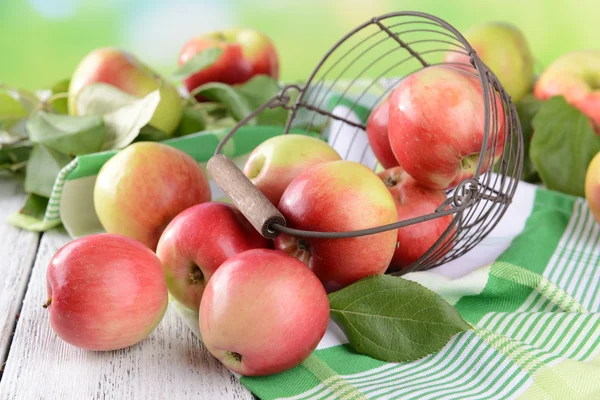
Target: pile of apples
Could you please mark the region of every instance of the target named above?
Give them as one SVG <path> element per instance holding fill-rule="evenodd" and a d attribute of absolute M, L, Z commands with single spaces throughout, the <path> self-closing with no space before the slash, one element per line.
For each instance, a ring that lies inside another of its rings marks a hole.
<path fill-rule="evenodd" d="M 214 201 L 205 172 L 191 156 L 171 146 L 155 142 L 137 142 L 116 153 L 100 170 L 93 190 L 96 214 L 107 232 L 72 240 L 54 255 L 47 270 L 48 309 L 51 325 L 60 338 L 77 347 L 93 350 L 114 350 L 133 345 L 148 336 L 163 318 L 170 298 L 197 314 L 202 341 L 208 350 L 229 369 L 243 375 L 268 375 L 291 369 L 309 356 L 325 334 L 330 316 L 328 294 L 369 276 L 405 268 L 418 260 L 451 226 L 452 216 L 446 216 L 402 228 L 354 238 L 335 239 L 301 238 L 282 234 L 270 241 L 259 234 L 234 205 Z M 482 149 L 484 130 L 484 104 L 479 78 L 464 69 L 441 65 L 428 67 L 403 79 L 370 115 L 366 129 L 370 144 L 384 170 L 377 173 L 361 164 L 345 160 L 323 140 L 304 135 L 286 134 L 263 141 L 248 157 L 242 172 L 280 211 L 291 228 L 318 231 L 351 231 L 376 227 L 435 212 L 446 200 L 446 192 L 464 179 L 472 177 L 479 159 L 500 158 L 504 143 L 502 122 L 497 127 L 498 145 Z M 253 68 L 276 68 L 266 61 Z M 496 111 L 503 113 L 502 101 L 498 97 Z M 252 71 L 235 71 L 237 77 Z M 235 57 L 234 49 L 225 54 Z"/>

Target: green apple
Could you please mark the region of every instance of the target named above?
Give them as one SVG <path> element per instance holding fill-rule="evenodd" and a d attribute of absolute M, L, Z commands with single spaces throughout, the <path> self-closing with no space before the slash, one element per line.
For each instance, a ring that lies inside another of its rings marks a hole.
<path fill-rule="evenodd" d="M 70 114 L 74 115 L 78 114 L 76 103 L 79 92 L 87 85 L 95 83 L 103 83 L 111 85 L 133 96 L 143 97 L 159 88 L 161 99 L 150 122 L 152 126 L 168 134 L 172 135 L 179 123 L 183 112 L 183 102 L 176 88 L 162 77 L 153 71 L 130 53 L 116 48 L 101 48 L 93 51 L 85 56 L 76 68 L 71 80 L 69 87 L 68 105 Z"/>
<path fill-rule="evenodd" d="M 93 193 L 95 210 L 100 222 L 107 232 L 127 236 L 140 241 L 154 251 L 162 233 L 173 218 L 186 209 L 194 205 L 210 201 L 211 197 L 210 186 L 202 168 L 191 156 L 171 146 L 154 142 L 137 142 L 125 148 L 108 160 L 99 171 Z"/>
<path fill-rule="evenodd" d="M 495 22 L 488 22 L 472 27 L 464 32 L 464 36 L 484 63 L 491 69 L 515 103 L 532 90 L 535 77 L 533 55 L 524 34 L 516 27 L 507 23 Z M 457 63 L 470 64 L 470 56 L 454 52 L 448 52 L 443 61 Z"/>
<path fill-rule="evenodd" d="M 281 196 L 289 184 L 304 171 L 311 167 L 324 162 L 341 160 L 340 155 L 324 141 L 310 136 L 299 134 L 286 134 L 273 137 L 263 142 L 253 150 L 243 168 L 243 172 L 255 185 L 274 205 L 278 205 Z"/>

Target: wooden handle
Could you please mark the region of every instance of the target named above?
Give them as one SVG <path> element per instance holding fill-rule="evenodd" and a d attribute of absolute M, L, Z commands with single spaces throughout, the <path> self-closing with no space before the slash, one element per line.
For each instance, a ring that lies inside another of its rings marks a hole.
<path fill-rule="evenodd" d="M 270 229 L 269 226 L 273 223 L 277 223 L 283 226 L 287 225 L 285 219 L 279 211 L 254 185 L 232 161 L 222 154 L 219 154 L 212 157 L 207 164 L 207 169 L 212 178 L 227 195 L 233 203 L 261 235 L 268 239 L 272 239 L 278 236 L 279 232 Z"/>

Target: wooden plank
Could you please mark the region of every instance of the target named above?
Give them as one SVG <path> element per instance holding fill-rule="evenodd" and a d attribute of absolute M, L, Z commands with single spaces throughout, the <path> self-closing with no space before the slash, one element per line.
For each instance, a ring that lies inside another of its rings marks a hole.
<path fill-rule="evenodd" d="M 241 385 L 237 379 L 203 348 L 199 341 L 185 325 L 170 306 L 165 317 L 154 332 L 144 341 L 126 349 L 110 352 L 94 352 L 82 350 L 69 345 L 57 337 L 51 328 L 45 310 L 41 307 L 46 299 L 45 271 L 48 263 L 53 254 L 70 240 L 63 229 L 51 231 L 43 235 L 11 349 L 0 385 L 0 399 L 167 399 L 252 399 L 251 393 Z"/>
<path fill-rule="evenodd" d="M 22 179 L 0 172 L 0 366 L 5 361 L 16 323 L 16 316 L 20 310 L 38 245 L 40 234 L 18 229 L 6 223 L 7 216 L 19 210 L 25 198 Z"/>

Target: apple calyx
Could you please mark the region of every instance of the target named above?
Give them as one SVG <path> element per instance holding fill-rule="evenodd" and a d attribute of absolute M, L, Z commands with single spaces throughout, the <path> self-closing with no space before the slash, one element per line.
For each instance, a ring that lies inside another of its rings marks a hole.
<path fill-rule="evenodd" d="M 45 309 L 46 309 L 50 306 L 52 302 L 52 298 L 48 298 L 46 302 L 41 306 Z"/>
<path fill-rule="evenodd" d="M 480 157 L 480 153 L 475 153 L 465 157 L 461 160 L 461 168 L 464 170 L 474 170 L 476 167 Z"/>
<path fill-rule="evenodd" d="M 236 352 L 231 351 L 227 351 L 226 353 L 227 357 L 234 359 L 236 363 L 241 363 L 243 358 L 241 354 Z"/>
<path fill-rule="evenodd" d="M 197 265 L 193 264 L 191 268 L 191 272 L 189 274 L 189 279 L 192 284 L 202 283 L 204 280 L 204 275 L 202 271 Z"/>

